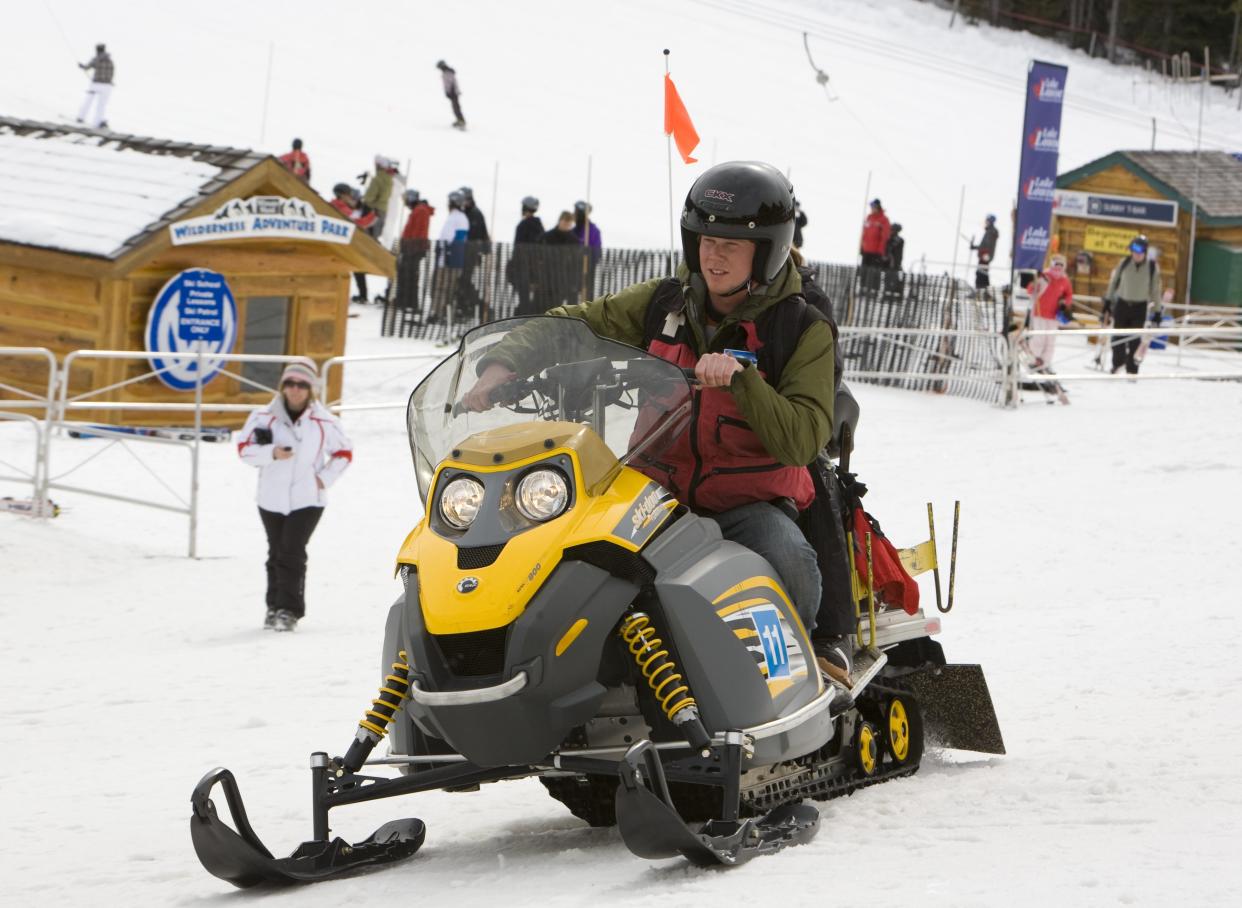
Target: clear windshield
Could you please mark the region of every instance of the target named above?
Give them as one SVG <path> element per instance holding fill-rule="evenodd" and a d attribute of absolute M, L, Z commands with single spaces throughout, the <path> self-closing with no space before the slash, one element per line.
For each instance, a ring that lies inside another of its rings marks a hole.
<path fill-rule="evenodd" d="M 463 337 L 457 350 L 434 369 L 414 390 L 407 409 L 407 426 L 420 494 L 425 501 L 435 468 L 463 439 L 478 432 L 536 420 L 559 420 L 590 425 L 623 464 L 641 452 L 649 456 L 665 448 L 688 423 L 691 394 L 689 382 L 679 367 L 634 347 L 599 337 L 580 319 L 542 316 L 501 320 L 475 328 Z M 492 393 L 493 407 L 481 412 L 470 412 L 462 400 L 475 385 L 479 374 L 494 361 L 514 371 L 514 378 Z"/>

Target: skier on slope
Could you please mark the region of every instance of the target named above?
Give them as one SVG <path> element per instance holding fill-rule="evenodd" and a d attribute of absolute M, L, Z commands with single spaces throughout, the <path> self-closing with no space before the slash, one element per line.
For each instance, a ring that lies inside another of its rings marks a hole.
<path fill-rule="evenodd" d="M 456 129 L 464 130 L 467 125 L 459 103 L 460 89 L 455 70 L 443 60 L 439 60 L 435 65 L 441 72 L 444 93 L 450 101 L 455 118 L 453 125 Z"/>
<path fill-rule="evenodd" d="M 100 43 L 95 46 L 95 55 L 89 62 L 79 64 L 79 68 L 88 71 L 92 71 L 92 80 L 88 88 L 76 120 L 81 123 L 88 123 L 93 128 L 107 128 L 106 109 L 113 86 L 115 70 L 113 61 L 104 44 Z M 91 106 L 95 108 L 92 116 Z"/>

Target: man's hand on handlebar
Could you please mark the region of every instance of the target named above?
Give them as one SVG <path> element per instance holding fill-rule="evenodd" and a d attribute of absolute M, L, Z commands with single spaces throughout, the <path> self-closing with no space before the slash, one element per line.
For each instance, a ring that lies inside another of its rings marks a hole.
<path fill-rule="evenodd" d="M 709 353 L 702 356 L 698 361 L 694 371 L 696 377 L 703 387 L 728 387 L 736 374 L 743 370 L 743 366 L 739 361 L 730 355 L 719 353 Z"/>
<path fill-rule="evenodd" d="M 498 363 L 493 363 L 485 368 L 475 384 L 464 396 L 462 400 L 462 406 L 467 410 L 473 412 L 483 412 L 490 409 L 494 406 L 495 401 L 492 395 L 496 389 L 516 378 L 516 373 Z"/>

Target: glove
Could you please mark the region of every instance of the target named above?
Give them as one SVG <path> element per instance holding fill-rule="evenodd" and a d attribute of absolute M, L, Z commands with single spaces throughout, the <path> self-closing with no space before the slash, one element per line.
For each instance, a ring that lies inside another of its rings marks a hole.
<path fill-rule="evenodd" d="M 1163 315 L 1162 310 L 1156 309 L 1152 314 L 1150 320 L 1150 325 L 1154 327 L 1159 327 L 1161 324 Z"/>

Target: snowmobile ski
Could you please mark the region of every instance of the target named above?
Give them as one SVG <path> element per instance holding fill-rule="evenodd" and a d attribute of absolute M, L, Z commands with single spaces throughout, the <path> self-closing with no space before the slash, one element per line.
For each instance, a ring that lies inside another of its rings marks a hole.
<path fill-rule="evenodd" d="M 662 765 L 650 741 L 642 741 L 630 747 L 619 767 L 620 781 L 616 795 L 616 819 L 623 840 L 634 855 L 650 859 L 661 859 L 681 855 L 698 866 L 738 865 L 754 857 L 810 841 L 819 829 L 819 812 L 812 805 L 788 804 L 777 807 L 762 818 L 736 819 L 736 788 L 732 792 L 734 806 L 732 818 L 710 820 L 695 830 L 683 820 L 672 803 Z"/>
<path fill-rule="evenodd" d="M 426 829 L 421 819 L 404 819 L 386 823 L 362 842 L 351 844 L 340 838 L 305 841 L 287 858 L 275 859 L 251 828 L 234 776 L 227 769 L 217 768 L 207 773 L 195 788 L 192 797 L 191 836 L 195 850 L 202 864 L 210 873 L 243 889 L 262 883 L 285 885 L 323 880 L 363 866 L 392 863 L 412 856 L 423 845 Z M 231 828 L 219 818 L 209 794 L 218 782 L 223 789 L 236 829 Z"/>

